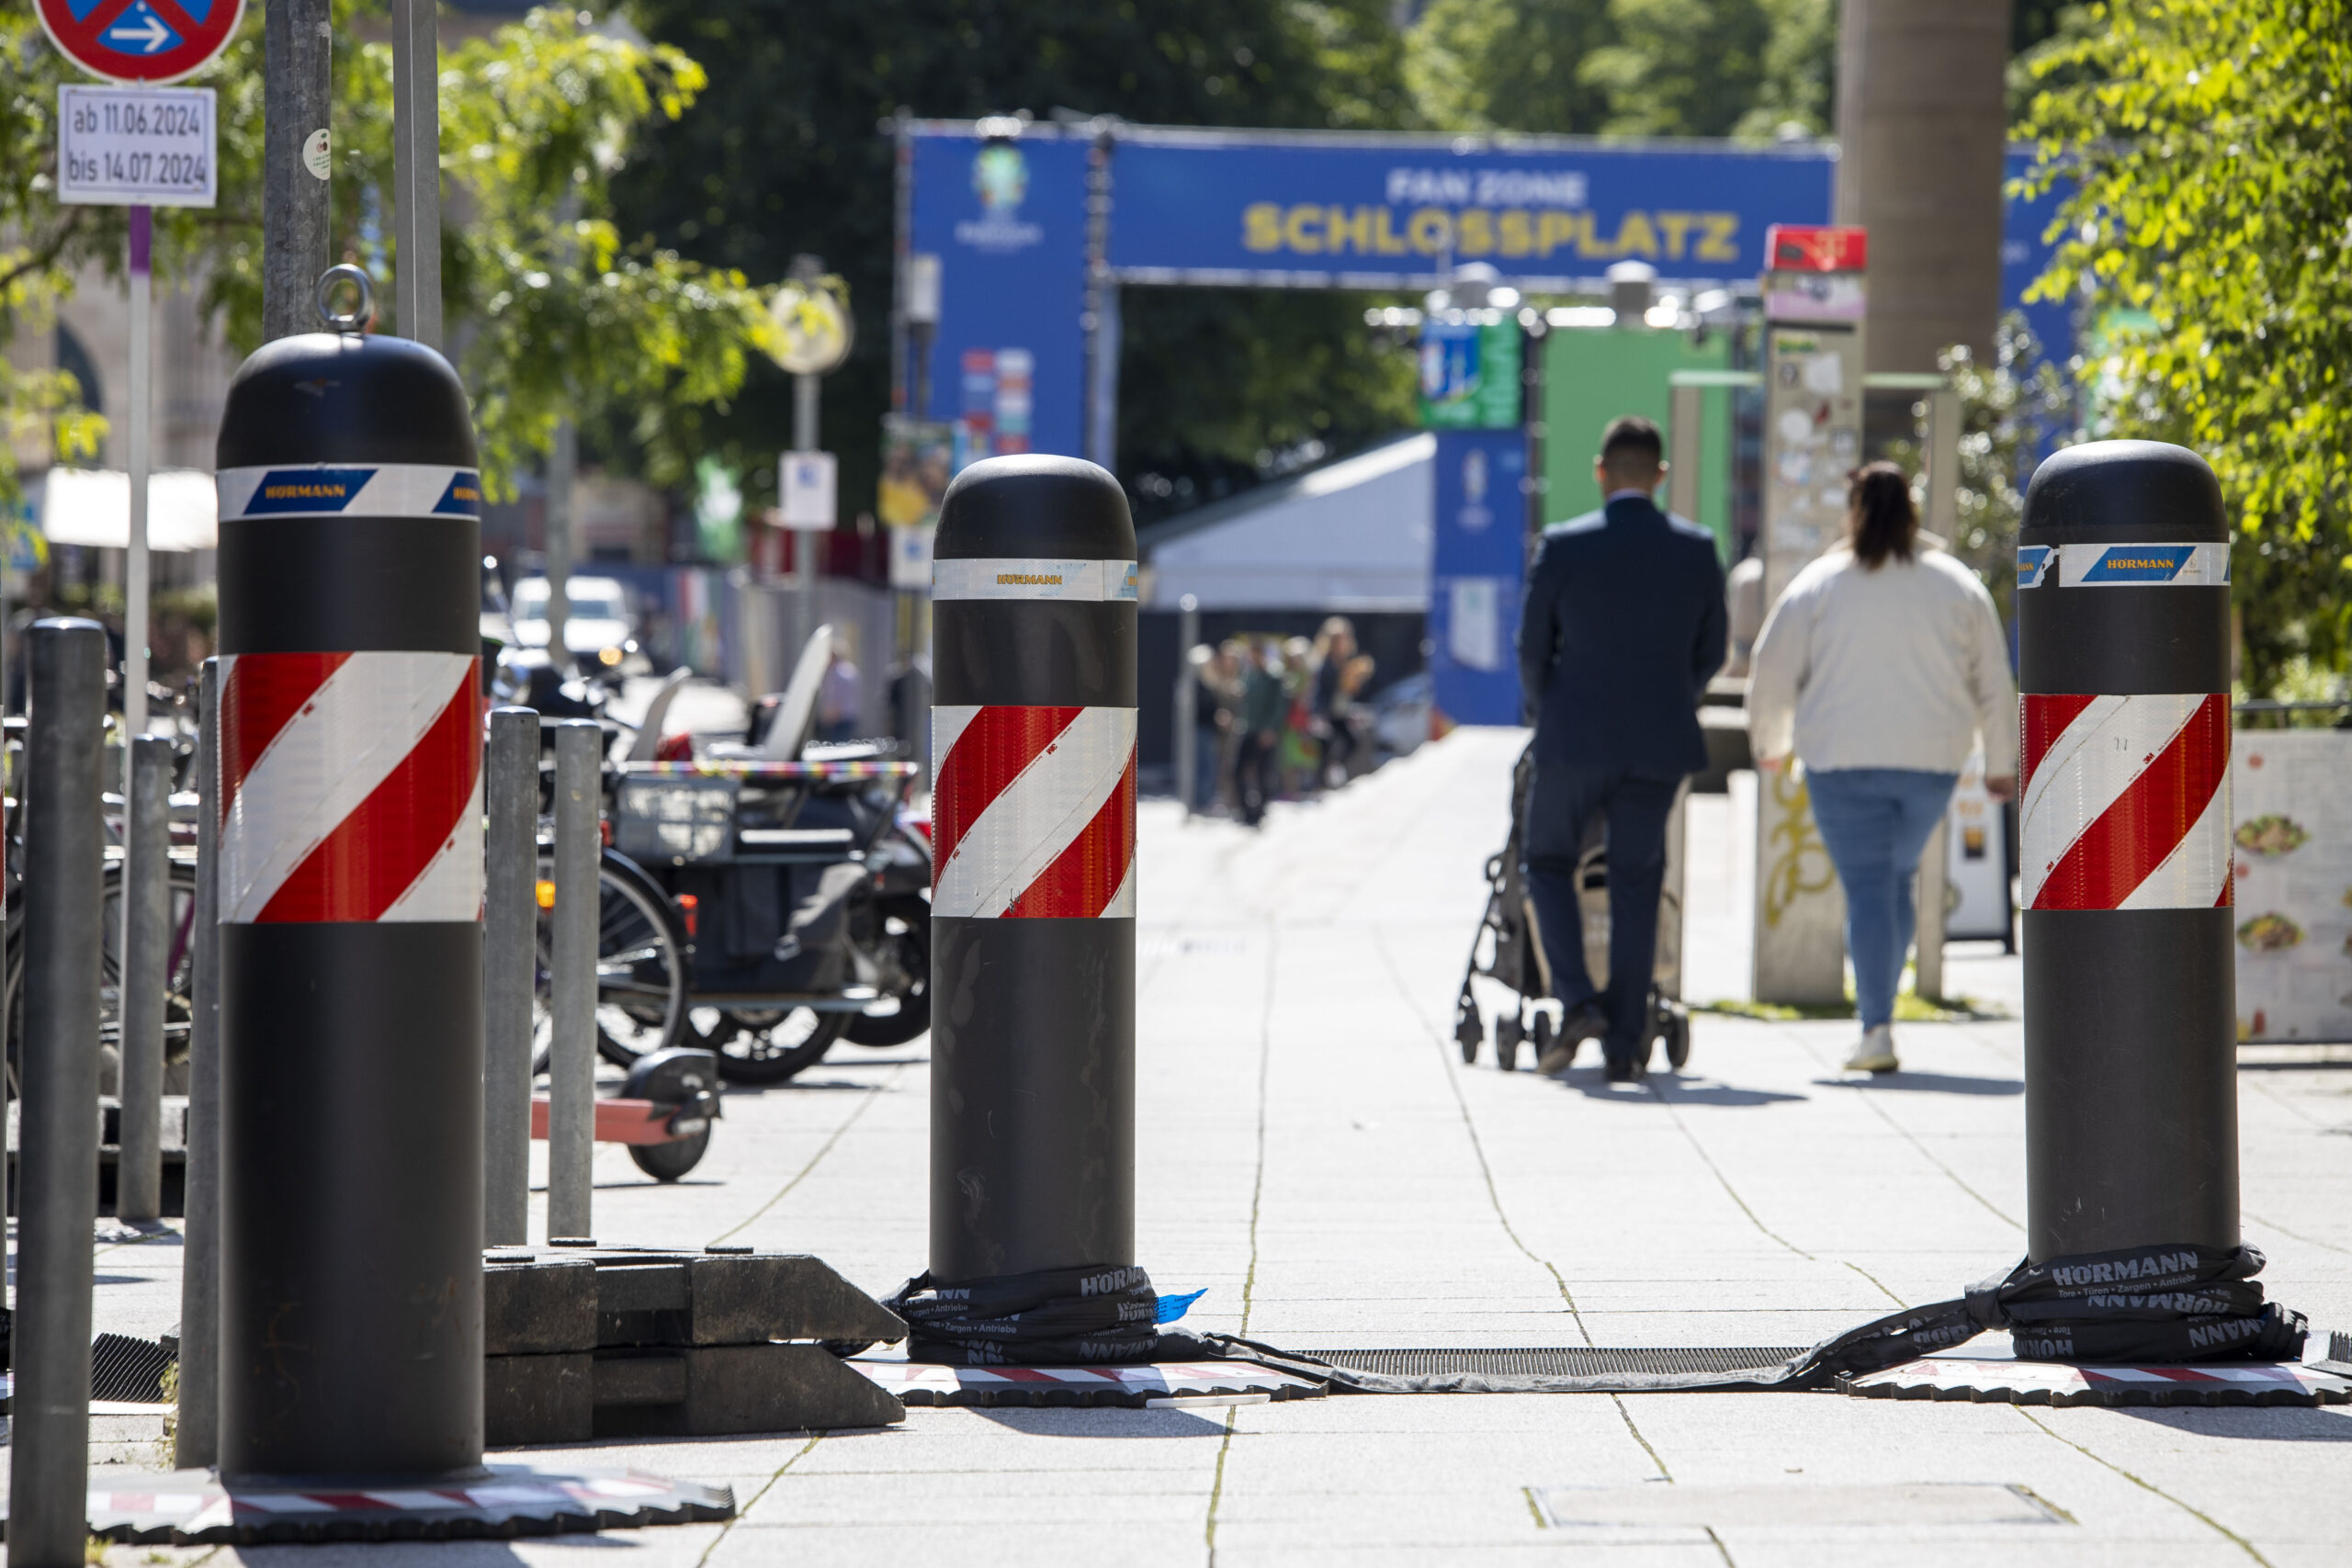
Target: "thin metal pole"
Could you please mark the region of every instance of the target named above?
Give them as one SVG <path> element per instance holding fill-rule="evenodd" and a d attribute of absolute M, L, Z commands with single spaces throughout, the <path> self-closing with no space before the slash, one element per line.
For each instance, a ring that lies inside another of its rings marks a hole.
<path fill-rule="evenodd" d="M 437 79 L 437 6 L 434 0 L 392 0 L 394 135 L 394 205 L 397 326 L 410 339 L 438 349 L 441 338 L 440 216 Z"/>
<path fill-rule="evenodd" d="M 484 1198 L 485 1246 L 518 1246 L 528 1241 L 528 1183 L 533 1038 L 533 1000 L 536 985 L 539 716 L 529 708 L 502 707 L 490 714 L 486 767 L 488 823 L 484 953 Z"/>
<path fill-rule="evenodd" d="M 818 625 L 818 558 L 824 534 L 805 528 L 793 534 L 795 595 L 797 617 L 792 650 L 793 660 Z M 818 452 L 821 378 L 811 373 L 794 377 L 793 450 L 797 452 Z"/>
<path fill-rule="evenodd" d="M 175 747 L 169 737 L 138 735 L 129 748 L 131 790 L 126 811 L 125 854 L 120 885 L 124 931 L 118 983 L 120 1066 L 120 1100 L 116 1214 L 124 1221 L 153 1221 L 162 1216 L 162 1100 L 171 918 L 169 867 L 169 802 Z"/>
<path fill-rule="evenodd" d="M 594 720 L 573 719 L 556 725 L 555 829 L 550 990 L 551 1043 L 548 1201 L 548 1239 L 591 1237 L 597 918 L 603 729 Z"/>
<path fill-rule="evenodd" d="M 126 738 L 142 735 L 146 729 L 151 584 L 149 527 L 153 387 L 152 316 L 152 210 L 143 205 L 129 209 L 129 399 L 127 441 L 129 494 L 123 676 L 123 707 Z M 126 784 L 130 761 L 126 752 Z"/>
<path fill-rule="evenodd" d="M 330 144 L 332 28 L 329 0 L 273 0 L 265 9 L 263 330 L 267 340 L 319 330 L 312 291 L 330 262 Z"/>
<path fill-rule="evenodd" d="M 17 1294 L 12 1342 L 11 1481 L 6 1541 L 8 1568 L 81 1568 L 85 1562 L 93 1291 L 91 1225 L 96 1208 L 102 867 L 101 765 L 107 638 L 96 622 L 47 618 L 27 634 L 30 706 L 26 788 L 26 920 Z"/>
<path fill-rule="evenodd" d="M 1201 673 L 1191 658 L 1201 634 L 1197 598 L 1188 593 L 1180 600 L 1178 665 L 1174 697 L 1175 725 L 1173 750 L 1176 761 L 1178 798 L 1188 817 L 1197 811 L 1197 705 Z"/>
<path fill-rule="evenodd" d="M 569 612 L 568 581 L 573 556 L 577 457 L 577 430 L 568 418 L 558 423 L 548 462 L 543 542 L 548 593 L 546 615 L 548 659 L 560 676 L 571 673 L 566 637 Z"/>
<path fill-rule="evenodd" d="M 181 1469 L 210 1467 L 218 1461 L 220 1298 L 220 1064 L 219 1040 L 218 854 L 219 851 L 218 767 L 219 660 L 207 659 L 200 673 L 196 782 L 198 797 L 197 874 L 192 933 L 189 1089 L 186 1142 L 183 1269 L 175 1463 Z"/>

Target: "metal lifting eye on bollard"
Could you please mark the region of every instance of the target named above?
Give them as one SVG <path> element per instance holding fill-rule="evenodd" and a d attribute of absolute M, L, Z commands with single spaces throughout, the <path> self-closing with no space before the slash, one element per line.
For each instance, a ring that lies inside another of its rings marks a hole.
<path fill-rule="evenodd" d="M 478 459 L 464 390 L 446 360 L 402 338 L 315 333 L 271 342 L 247 360 L 231 385 L 219 438 L 221 1168 L 219 1466 L 232 1483 L 292 1475 L 437 1478 L 475 1472 L 483 1444 L 481 840 Z"/>
<path fill-rule="evenodd" d="M 345 264 L 328 268 L 320 277 L 315 293 L 315 307 L 327 328 L 339 333 L 364 334 L 376 318 L 372 284 L 366 272 L 355 265 Z M 354 306 L 349 311 L 337 310 L 330 301 L 342 285 L 348 285 L 354 295 Z"/>

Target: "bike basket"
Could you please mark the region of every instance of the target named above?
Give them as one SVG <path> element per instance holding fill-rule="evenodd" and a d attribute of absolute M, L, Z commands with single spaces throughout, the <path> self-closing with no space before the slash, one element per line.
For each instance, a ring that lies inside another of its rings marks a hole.
<path fill-rule="evenodd" d="M 726 858 L 731 851 L 738 784 L 733 778 L 669 777 L 653 779 L 624 779 L 616 791 L 615 848 L 632 858 L 676 863 Z"/>

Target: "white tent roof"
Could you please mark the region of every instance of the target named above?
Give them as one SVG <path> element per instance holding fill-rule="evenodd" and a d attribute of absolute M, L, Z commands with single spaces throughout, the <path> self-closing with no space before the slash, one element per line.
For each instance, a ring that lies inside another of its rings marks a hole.
<path fill-rule="evenodd" d="M 1150 604 L 1171 608 L 1191 593 L 1202 610 L 1315 609 L 1360 612 L 1427 610 L 1434 512 L 1435 436 L 1425 433 L 1400 437 L 1351 457 L 1148 528 L 1142 541 L 1151 566 Z"/>
<path fill-rule="evenodd" d="M 130 489 L 127 472 L 54 468 L 28 485 L 36 519 L 51 544 L 124 548 L 128 547 Z M 148 544 L 152 550 L 184 551 L 217 548 L 218 498 L 214 475 L 201 470 L 172 469 L 151 473 L 149 483 Z"/>

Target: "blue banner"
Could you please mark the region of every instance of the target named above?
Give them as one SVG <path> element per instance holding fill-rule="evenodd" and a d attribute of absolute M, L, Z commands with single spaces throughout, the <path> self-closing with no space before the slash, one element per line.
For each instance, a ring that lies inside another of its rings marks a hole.
<path fill-rule="evenodd" d="M 1460 263 L 1487 262 L 1505 277 L 1548 288 L 1600 277 L 1611 262 L 1630 258 L 1653 264 L 1662 280 L 1751 282 L 1763 271 L 1762 243 L 1768 224 L 1828 221 L 1835 156 L 1826 147 L 1611 147 L 1559 143 L 1506 150 L 1471 141 L 1401 140 L 1388 142 L 1153 130 L 1121 139 L 1114 154 L 1111 266 L 1125 282 L 1264 283 L 1374 288 L 1435 281 Z"/>
<path fill-rule="evenodd" d="M 983 142 L 974 136 L 933 133 L 914 137 L 913 248 L 941 256 L 941 319 L 931 347 L 929 417 L 955 428 L 956 468 L 982 457 L 1029 451 L 1082 457 L 1082 386 L 1088 141 L 1034 131 L 1016 141 Z"/>
<path fill-rule="evenodd" d="M 1434 529 L 1428 627 L 1435 706 L 1454 723 L 1518 725 L 1522 718 L 1516 655 L 1526 556 L 1526 440 L 1520 431 L 1449 431 L 1438 433 L 1434 477 Z"/>

